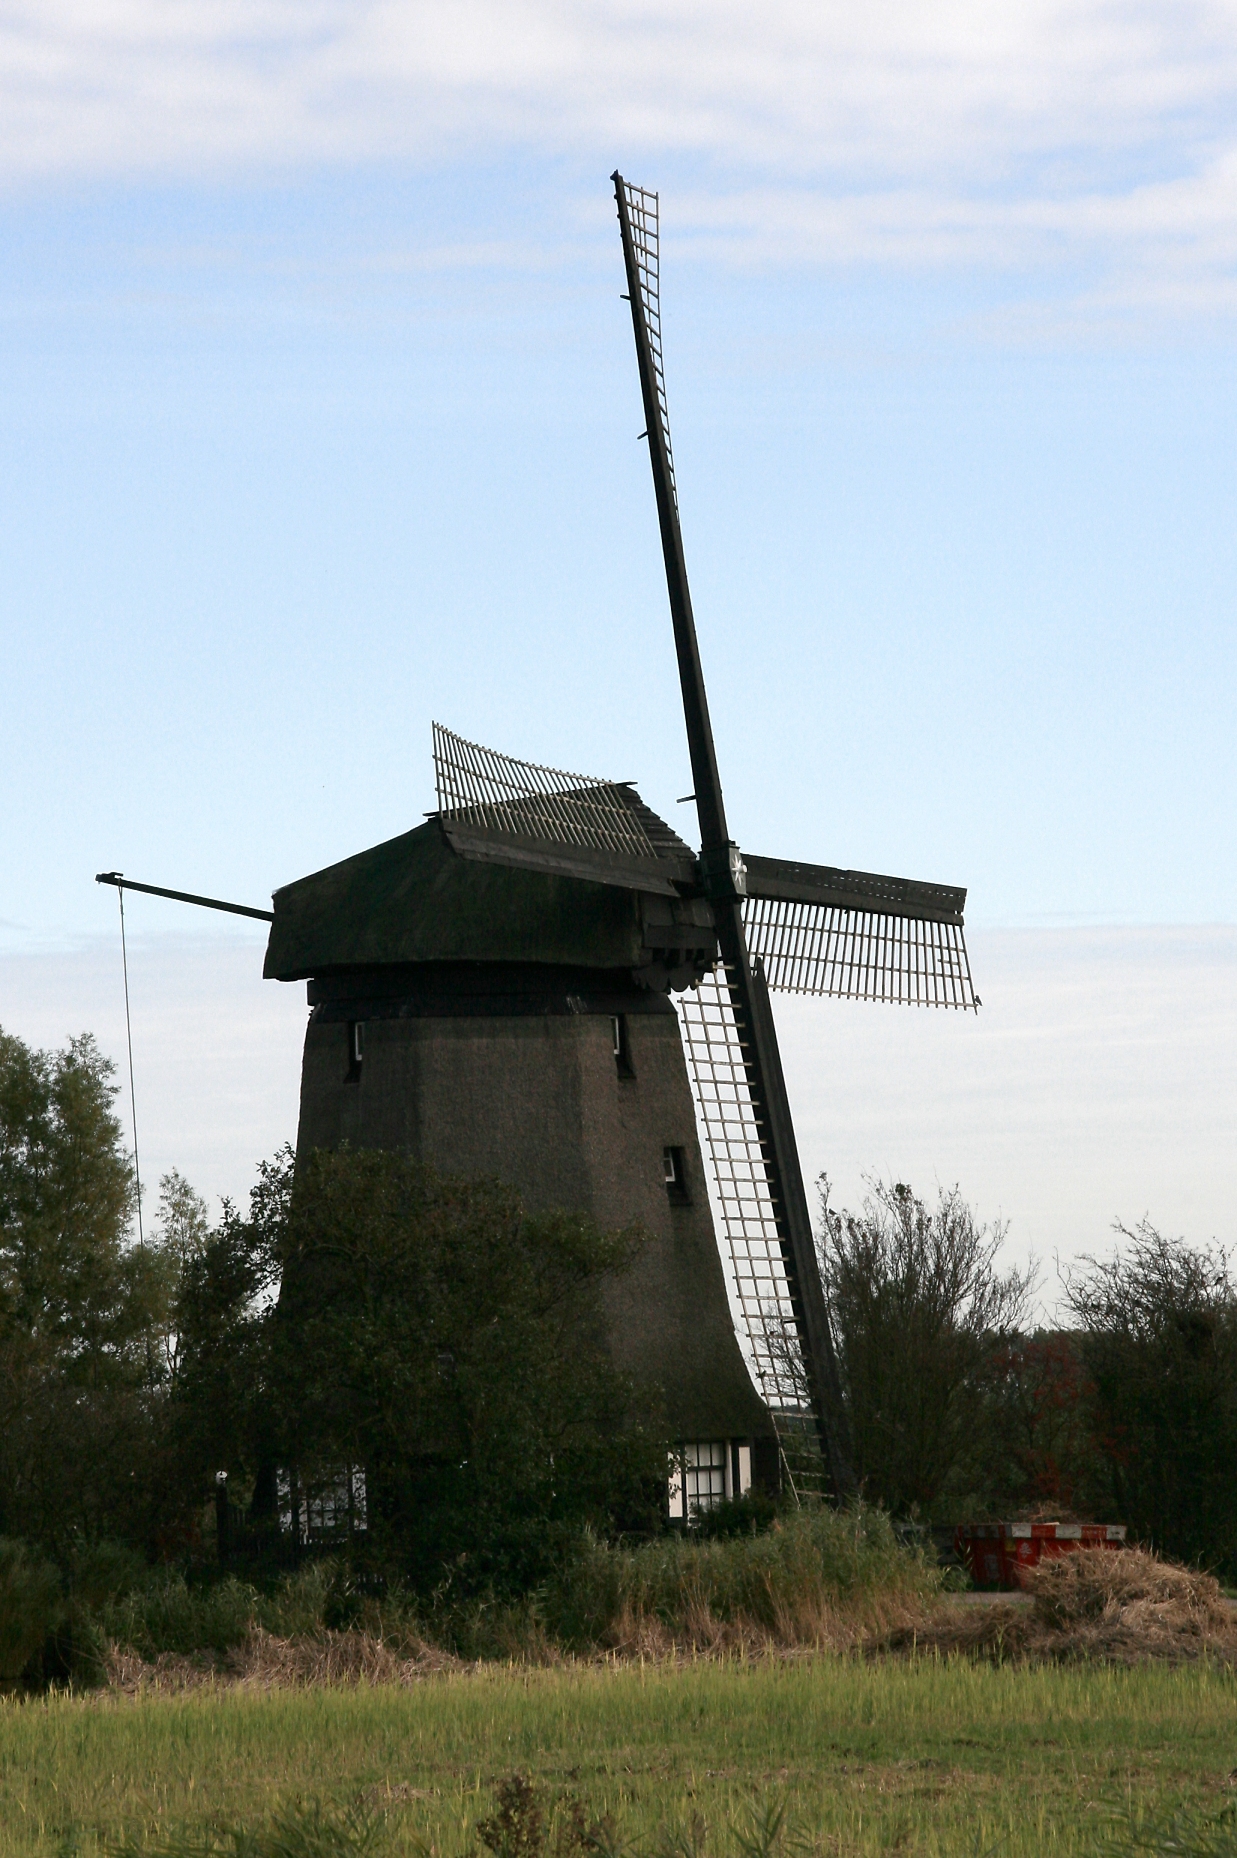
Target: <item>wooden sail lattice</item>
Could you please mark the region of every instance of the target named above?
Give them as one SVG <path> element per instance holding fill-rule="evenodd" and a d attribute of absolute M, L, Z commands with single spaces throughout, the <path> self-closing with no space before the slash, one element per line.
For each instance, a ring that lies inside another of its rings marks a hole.
<path fill-rule="evenodd" d="M 479 827 L 518 837 L 651 859 L 658 855 L 624 786 L 595 777 L 574 774 L 510 757 L 469 741 L 435 722 L 433 726 L 433 753 L 438 804 L 441 814 L 453 823 Z"/>
<path fill-rule="evenodd" d="M 659 279 L 659 194 L 623 180 L 622 185 L 628 217 L 640 300 L 652 362 L 658 416 L 663 440 L 670 493 L 677 517 L 678 501 L 668 415 L 662 344 Z"/>
<path fill-rule="evenodd" d="M 796 1496 L 825 1489 L 824 1461 L 805 1370 L 781 1235 L 770 1190 L 765 1143 L 749 1085 L 743 1043 L 724 971 L 719 967 L 695 987 L 674 996 L 718 1234 L 739 1338 L 757 1387 L 773 1420 L 786 1473 Z"/>
<path fill-rule="evenodd" d="M 749 951 L 763 961 L 767 985 L 772 990 L 901 1004 L 977 1009 L 962 923 L 850 908 L 756 897 L 748 897 L 742 910 Z"/>

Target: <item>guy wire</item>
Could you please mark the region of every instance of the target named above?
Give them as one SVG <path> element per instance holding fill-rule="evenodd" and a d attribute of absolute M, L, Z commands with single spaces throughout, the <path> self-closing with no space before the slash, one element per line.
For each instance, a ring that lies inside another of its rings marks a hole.
<path fill-rule="evenodd" d="M 134 1165 L 139 1235 L 139 1249 L 144 1250 L 144 1240 L 141 1199 L 141 1190 L 131 1029 L 123 891 L 123 883 L 118 888 L 122 945 L 122 963 L 124 978 L 124 989 L 132 1122 L 134 1141 Z"/>

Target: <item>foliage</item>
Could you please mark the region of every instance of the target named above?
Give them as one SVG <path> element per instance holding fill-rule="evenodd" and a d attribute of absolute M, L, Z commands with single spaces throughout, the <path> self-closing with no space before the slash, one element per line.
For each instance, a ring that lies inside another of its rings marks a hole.
<path fill-rule="evenodd" d="M 195 1227 L 192 1244 L 184 1256 L 176 1308 L 177 1372 L 172 1405 L 172 1426 L 180 1475 L 199 1502 L 213 1489 L 216 1472 L 226 1471 L 233 1483 L 252 1483 L 263 1466 L 272 1463 L 270 1337 L 273 1308 L 280 1281 L 292 1200 L 295 1160 L 291 1147 L 285 1144 L 270 1161 L 260 1162 L 246 1218 L 226 1199 L 218 1229 L 200 1236 Z"/>
<path fill-rule="evenodd" d="M 1230 1803 L 1217 1810 L 1186 1806 L 1139 1803 L 1114 1816 L 1106 1836 L 1098 1842 L 1099 1858 L 1134 1858 L 1134 1854 L 1146 1854 L 1148 1858 L 1237 1858 L 1237 1806 Z"/>
<path fill-rule="evenodd" d="M 527 1775 L 517 1772 L 498 1782 L 495 1788 L 496 1804 L 494 1813 L 476 1824 L 475 1835 L 479 1844 L 496 1858 L 580 1858 L 584 1854 L 597 1853 L 602 1858 L 615 1858 L 627 1848 L 627 1842 L 618 1837 L 612 1818 L 591 1819 L 578 1793 L 570 1792 L 548 1797 Z"/>
<path fill-rule="evenodd" d="M 629 1548 L 589 1540 L 541 1595 L 547 1627 L 566 1644 L 582 1650 L 640 1637 L 644 1622 L 655 1623 L 677 1644 L 713 1642 L 717 1625 L 801 1645 L 856 1637 L 865 1626 L 907 1607 L 914 1611 L 939 1590 L 940 1574 L 898 1541 L 887 1514 L 859 1504 L 843 1511 L 817 1505 L 784 1514 L 764 1533 L 712 1539 L 674 1534 Z"/>
<path fill-rule="evenodd" d="M 62 1555 L 78 1537 L 121 1536 L 150 1543 L 165 1481 L 152 1346 L 167 1313 L 168 1284 L 158 1256 L 128 1243 L 134 1200 L 132 1173 L 113 1106 L 112 1067 L 87 1035 L 55 1053 L 37 1052 L 0 1031 L 0 1530 L 37 1540 Z"/>
<path fill-rule="evenodd" d="M 1041 1514 L 1063 1520 L 1080 1513 L 1094 1520 L 1117 1520 L 1095 1433 L 1095 1389 L 1083 1357 L 1082 1340 L 1077 1331 L 1042 1331 L 1013 1337 L 994 1351 L 986 1387 L 984 1423 L 970 1462 L 974 1483 L 968 1510 L 974 1520 L 982 1515 Z"/>
<path fill-rule="evenodd" d="M 159 1334 L 160 1365 L 164 1378 L 172 1384 L 176 1381 L 180 1364 L 179 1307 L 184 1285 L 190 1269 L 203 1254 L 210 1239 L 208 1208 L 205 1200 L 177 1170 L 173 1169 L 160 1178 L 159 1220 L 155 1236 L 155 1251 L 168 1288 L 167 1315 Z"/>
<path fill-rule="evenodd" d="M 31 1552 L 21 1543 L 0 1538 L 0 1684 L 11 1685 L 19 1680 L 64 1618 L 65 1608 L 58 1569 Z"/>
<path fill-rule="evenodd" d="M 822 1176 L 818 1254 L 832 1318 L 858 1476 L 868 1497 L 900 1515 L 916 1506 L 930 1513 L 965 1469 L 981 1430 L 994 1354 L 1013 1340 L 1022 1325 L 1034 1274 L 996 1268 L 1005 1227 L 979 1225 L 957 1188 L 940 1191 L 936 1208 L 930 1209 L 904 1184 L 873 1183 L 861 1214 L 834 1213 L 828 1203 L 828 1181 Z"/>
<path fill-rule="evenodd" d="M 396 1152 L 314 1153 L 298 1176 L 292 1199 L 281 1297 L 272 1330 L 272 1376 L 286 1451 L 302 1467 L 358 1462 L 367 1466 L 369 1533 L 416 1583 L 460 1592 L 520 1592 L 552 1567 L 563 1540 L 587 1522 L 603 1529 L 657 1518 L 667 1452 L 647 1399 L 608 1361 L 600 1297 L 606 1279 L 628 1268 L 643 1241 L 638 1231 L 604 1234 L 587 1220 L 563 1213 L 527 1216 L 516 1193 L 496 1182 L 446 1178 Z"/>
<path fill-rule="evenodd" d="M 1145 1221 L 1132 1230 L 1116 1228 L 1127 1243 L 1106 1263 L 1088 1259 L 1068 1280 L 1067 1301 L 1081 1329 L 1083 1358 L 1094 1386 L 1099 1445 L 1109 1470 L 1116 1507 L 1138 1536 L 1176 1559 L 1220 1562 L 1231 1572 L 1237 1565 L 1237 1343 L 1237 1292 L 1224 1251 L 1171 1240 Z"/>
<path fill-rule="evenodd" d="M 280 1807 L 263 1823 L 256 1826 L 225 1826 L 158 1833 L 151 1839 L 134 1834 L 109 1847 L 109 1858 L 375 1858 L 386 1845 L 384 1822 L 379 1816 L 354 1806 L 336 1811 L 316 1799 Z"/>
<path fill-rule="evenodd" d="M 697 1512 L 690 1531 L 694 1539 L 703 1540 L 759 1534 L 773 1526 L 779 1514 L 779 1500 L 764 1488 L 754 1485 L 740 1497 L 728 1499 L 707 1510 Z"/>
<path fill-rule="evenodd" d="M 260 1605 L 257 1590 L 232 1576 L 215 1583 L 190 1586 L 181 1573 L 162 1569 L 140 1586 L 100 1607 L 100 1620 L 109 1637 L 148 1660 L 164 1653 L 187 1655 L 223 1652 L 240 1643 L 253 1626 Z"/>

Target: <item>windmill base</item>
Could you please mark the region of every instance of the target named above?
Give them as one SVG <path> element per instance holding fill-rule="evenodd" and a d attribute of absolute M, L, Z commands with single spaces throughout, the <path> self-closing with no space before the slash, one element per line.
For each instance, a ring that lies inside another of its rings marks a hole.
<path fill-rule="evenodd" d="M 634 988 L 629 975 L 507 964 L 420 964 L 315 979 L 308 990 L 312 1011 L 304 1052 L 298 1152 L 340 1146 L 400 1149 L 446 1173 L 496 1177 L 516 1187 L 532 1212 L 558 1207 L 586 1213 L 605 1229 L 640 1223 L 651 1239 L 632 1271 L 605 1289 L 610 1348 L 617 1366 L 662 1389 L 669 1423 L 688 1456 L 708 1448 L 709 1464 L 690 1466 L 687 1480 L 703 1508 L 768 1476 L 773 1429 L 736 1340 L 710 1209 L 677 1017 L 667 995 Z"/>

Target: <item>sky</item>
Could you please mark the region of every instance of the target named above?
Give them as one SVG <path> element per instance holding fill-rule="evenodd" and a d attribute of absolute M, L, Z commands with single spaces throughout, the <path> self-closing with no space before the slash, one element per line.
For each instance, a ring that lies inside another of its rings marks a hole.
<path fill-rule="evenodd" d="M 854 1205 L 869 1174 L 952 1185 L 1044 1259 L 1107 1249 L 1114 1217 L 1225 1240 L 1234 1202 L 1237 865 L 1233 856 L 1233 590 L 1237 582 L 1237 4 L 789 4 L 372 4 L 365 0 L 17 0 L 0 11 L 0 851 L 0 1026 L 44 1046 L 90 1027 L 118 1062 L 125 1053 L 115 894 L 92 883 L 99 869 L 263 906 L 276 886 L 416 824 L 433 802 L 430 719 L 510 753 L 638 784 L 682 831 L 690 786 L 609 172 L 661 190 L 664 348 L 684 538 L 732 831 L 745 849 L 965 885 L 979 1020 L 828 1002 L 778 1004 L 805 1165 Z M 177 1165 L 212 1199 L 246 1192 L 257 1158 L 294 1134 L 304 993 L 259 981 L 261 946 L 250 927 L 129 896 L 137 1103 L 147 1181 Z"/>

